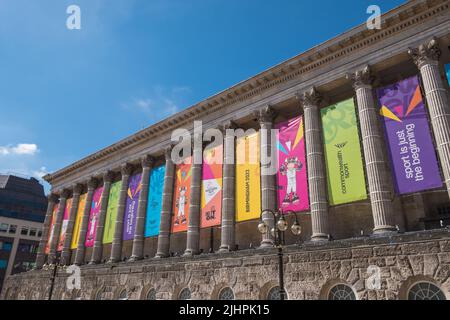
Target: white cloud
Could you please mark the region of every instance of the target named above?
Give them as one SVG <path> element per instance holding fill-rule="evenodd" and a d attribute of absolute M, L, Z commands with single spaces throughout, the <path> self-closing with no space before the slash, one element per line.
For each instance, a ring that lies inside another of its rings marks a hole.
<path fill-rule="evenodd" d="M 35 144 L 20 143 L 15 146 L 10 145 L 6 146 L 0 146 L 0 155 L 35 155 L 39 150 L 38 151 L 38 146 Z"/>
<path fill-rule="evenodd" d="M 47 168 L 43 166 L 44 167 L 42 167 L 38 170 L 32 172 L 32 176 L 36 178 L 41 180 L 43 176 L 44 176 L 49 173 L 47 170 Z"/>

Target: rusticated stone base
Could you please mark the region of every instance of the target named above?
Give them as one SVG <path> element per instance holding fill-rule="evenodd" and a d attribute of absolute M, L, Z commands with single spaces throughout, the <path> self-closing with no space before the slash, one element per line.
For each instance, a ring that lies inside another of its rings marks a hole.
<path fill-rule="evenodd" d="M 354 289 L 358 299 L 406 299 L 408 287 L 418 281 L 434 282 L 450 299 L 450 229 L 393 235 L 389 237 L 369 237 L 322 243 L 305 243 L 300 246 L 290 246 L 285 249 L 285 281 L 289 299 L 326 299 L 330 288 L 337 283 L 346 283 Z M 259 250 L 255 249 L 221 254 L 208 254 L 188 258 L 148 259 L 135 262 L 126 262 L 110 265 L 86 265 L 81 267 L 81 290 L 66 290 L 67 274 L 62 270 L 58 273 L 54 288 L 53 299 L 95 299 L 100 291 L 103 299 L 117 299 L 125 288 L 129 299 L 144 299 L 150 289 L 155 289 L 157 299 L 176 299 L 183 288 L 190 288 L 193 299 L 217 299 L 220 288 L 232 287 L 236 299 L 265 299 L 270 289 L 278 284 L 277 258 L 275 249 Z M 38 270 L 12 276 L 7 279 L 0 299 L 47 299 L 50 285 L 50 271 Z M 381 289 L 372 290 L 367 287 L 366 279 L 372 274 L 367 270 L 370 265 L 379 267 L 381 274 Z"/>

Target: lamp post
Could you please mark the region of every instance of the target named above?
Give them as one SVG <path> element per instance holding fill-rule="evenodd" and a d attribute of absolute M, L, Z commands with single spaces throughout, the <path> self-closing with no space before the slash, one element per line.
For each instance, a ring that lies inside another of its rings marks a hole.
<path fill-rule="evenodd" d="M 67 266 L 65 264 L 60 262 L 60 257 L 56 255 L 54 263 L 49 264 L 45 264 L 43 267 L 44 270 L 49 271 L 47 270 L 52 270 L 52 275 L 50 279 L 50 288 L 49 293 L 48 300 L 51 300 L 54 288 L 55 280 L 56 282 L 57 272 L 58 268 L 62 267 L 64 270 Z"/>
<path fill-rule="evenodd" d="M 277 249 L 278 260 L 279 290 L 280 300 L 286 300 L 286 292 L 284 288 L 284 281 L 283 258 L 283 251 L 284 237 L 284 233 L 289 227 L 285 217 L 286 217 L 292 214 L 295 216 L 295 221 L 291 227 L 291 230 L 294 235 L 299 236 L 302 230 L 298 220 L 297 214 L 294 212 L 289 210 L 284 213 L 281 209 L 277 211 L 273 211 L 268 209 L 261 212 L 260 217 L 260 222 L 258 225 L 258 229 L 262 234 L 266 234 L 269 230 L 269 226 L 264 222 L 262 218 L 263 214 L 267 212 L 273 215 L 274 221 L 274 227 L 270 231 L 274 239 L 274 245 Z"/>

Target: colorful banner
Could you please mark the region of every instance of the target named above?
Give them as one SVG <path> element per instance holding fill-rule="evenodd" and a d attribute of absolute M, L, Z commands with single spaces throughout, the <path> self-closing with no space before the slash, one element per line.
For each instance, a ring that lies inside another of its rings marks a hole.
<path fill-rule="evenodd" d="M 367 197 L 363 166 L 359 134 L 356 119 L 354 100 L 350 99 L 328 107 L 321 110 L 321 119 L 322 117 L 325 156 L 328 182 L 328 189 L 329 201 L 331 205 L 336 205 L 366 199 Z"/>
<path fill-rule="evenodd" d="M 255 219 L 259 218 L 261 213 L 260 174 L 260 138 L 259 131 L 253 134 L 237 138 L 236 143 L 236 220 L 237 222 Z"/>
<path fill-rule="evenodd" d="M 141 179 L 142 174 L 139 173 L 130 177 L 127 193 L 127 197 L 124 217 L 123 228 L 123 240 L 133 240 L 136 226 L 136 220 L 138 207 L 139 197 L 142 188 Z"/>
<path fill-rule="evenodd" d="M 72 207 L 72 203 L 73 199 L 71 198 L 67 199 L 62 222 L 60 235 L 57 247 L 57 251 L 62 251 L 66 237 L 67 228 L 69 220 L 71 207 Z"/>
<path fill-rule="evenodd" d="M 278 187 L 278 203 L 284 211 L 290 210 L 297 212 L 306 211 L 309 209 L 308 186 L 307 181 L 304 132 L 303 117 L 298 117 L 276 125 L 275 128 L 279 130 L 277 138 L 278 160 L 277 185 Z"/>
<path fill-rule="evenodd" d="M 71 249 L 77 249 L 78 241 L 79 241 L 81 224 L 86 204 L 87 193 L 83 194 L 81 194 L 79 199 L 79 203 L 76 216 L 71 242 Z"/>
<path fill-rule="evenodd" d="M 59 208 L 59 204 L 55 204 L 53 208 L 50 226 L 49 229 L 48 239 L 45 248 L 45 254 L 49 254 L 50 250 L 50 246 L 54 236 L 55 236 L 55 226 L 56 218 Z"/>
<path fill-rule="evenodd" d="M 446 74 L 448 82 L 449 87 L 450 85 L 450 63 L 449 63 L 445 65 Z"/>
<path fill-rule="evenodd" d="M 440 175 L 425 108 L 422 96 L 418 77 L 414 76 L 389 86 L 377 90 L 380 108 L 380 115 L 382 116 L 390 159 L 392 164 L 395 181 L 396 192 L 400 194 L 412 193 L 435 188 L 442 187 L 442 180 Z"/>
<path fill-rule="evenodd" d="M 103 244 L 112 243 L 115 230 L 115 226 L 117 215 L 118 202 L 121 184 L 121 181 L 118 181 L 111 184 L 111 186 L 108 201 L 108 205 L 105 220 L 105 225 L 103 237 Z"/>
<path fill-rule="evenodd" d="M 101 198 L 103 190 L 103 187 L 98 187 L 94 192 L 91 204 L 90 214 L 88 227 L 85 242 L 85 247 L 92 247 L 94 244 L 95 239 L 96 235 L 97 227 L 101 205 Z"/>
<path fill-rule="evenodd" d="M 222 174 L 223 152 L 223 145 L 220 145 L 213 148 L 205 149 L 203 153 L 202 178 L 201 199 L 201 217 L 200 226 L 203 228 L 219 225 L 221 224 L 222 193 Z"/>
<path fill-rule="evenodd" d="M 147 211 L 145 225 L 145 229 L 144 236 L 147 237 L 157 236 L 159 233 L 160 224 L 160 220 L 162 205 L 162 197 L 164 185 L 165 166 L 160 166 L 152 169 L 150 176 L 149 187 L 149 191 L 147 207 Z"/>
<path fill-rule="evenodd" d="M 190 193 L 191 173 L 191 162 L 192 158 L 188 157 L 180 164 L 176 165 L 174 192 L 173 208 L 172 229 L 172 233 L 181 232 L 187 230 L 188 221 Z"/>

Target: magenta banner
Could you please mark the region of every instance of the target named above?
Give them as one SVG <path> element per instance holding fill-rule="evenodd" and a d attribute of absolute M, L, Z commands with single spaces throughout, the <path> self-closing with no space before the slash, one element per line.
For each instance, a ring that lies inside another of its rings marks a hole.
<path fill-rule="evenodd" d="M 123 240 L 133 240 L 134 236 L 136 224 L 136 220 L 138 205 L 138 201 L 141 190 L 141 174 L 137 174 L 130 177 L 129 186 L 128 186 L 126 203 L 124 219 L 123 232 Z"/>
<path fill-rule="evenodd" d="M 389 86 L 377 90 L 380 109 L 380 113 L 382 117 L 386 135 L 390 158 L 393 169 L 397 194 L 403 194 L 421 191 L 429 189 L 438 188 L 442 186 L 442 180 L 439 171 L 434 147 L 431 136 L 426 112 L 419 83 L 418 77 L 414 76 Z"/>
<path fill-rule="evenodd" d="M 85 247 L 92 247 L 94 244 L 95 239 L 98 220 L 101 206 L 101 196 L 103 191 L 103 187 L 98 187 L 94 192 L 91 205 L 89 221 L 86 238 L 85 243 Z"/>
<path fill-rule="evenodd" d="M 278 196 L 278 203 L 283 211 L 291 210 L 297 212 L 309 210 L 309 205 L 307 181 L 305 153 L 303 117 L 298 117 L 279 124 L 275 128 L 279 130 L 278 137 L 278 170 L 277 174 Z"/>

